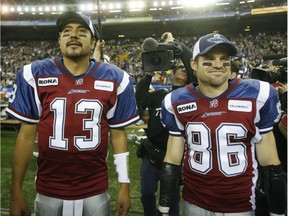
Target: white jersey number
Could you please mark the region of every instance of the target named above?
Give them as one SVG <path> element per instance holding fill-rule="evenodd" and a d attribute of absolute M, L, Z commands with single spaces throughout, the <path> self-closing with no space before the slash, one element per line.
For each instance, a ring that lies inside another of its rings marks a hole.
<path fill-rule="evenodd" d="M 216 153 L 218 165 L 219 170 L 226 176 L 236 176 L 246 171 L 247 165 L 246 145 L 242 142 L 236 141 L 247 137 L 247 130 L 244 126 L 240 124 L 236 124 L 222 123 L 215 131 Z M 186 130 L 187 132 L 187 140 L 189 147 L 189 161 L 191 169 L 199 173 L 205 174 L 212 170 L 213 165 L 213 161 L 211 133 L 210 129 L 203 123 L 189 123 Z"/>
<path fill-rule="evenodd" d="M 91 135 L 89 139 L 84 136 L 75 136 L 74 139 L 75 147 L 82 151 L 95 149 L 100 143 L 99 137 L 101 133 L 100 128 L 100 119 L 102 112 L 102 107 L 98 100 L 86 100 L 84 99 L 79 101 L 79 102 L 75 104 L 75 114 L 86 114 L 87 112 L 91 112 L 91 118 L 87 119 L 83 119 L 83 130 L 89 130 Z M 51 109 L 54 113 L 53 130 L 53 136 L 50 136 L 49 139 L 50 143 L 49 144 L 50 147 L 64 150 L 68 150 L 68 139 L 64 135 L 64 131 L 66 116 L 66 98 L 56 98 L 51 104 Z"/>

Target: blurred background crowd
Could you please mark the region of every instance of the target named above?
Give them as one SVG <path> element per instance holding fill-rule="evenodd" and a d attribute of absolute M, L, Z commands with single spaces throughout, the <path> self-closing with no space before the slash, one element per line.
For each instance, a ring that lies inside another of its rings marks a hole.
<path fill-rule="evenodd" d="M 13 84 L 17 71 L 24 65 L 36 60 L 53 57 L 51 58 L 61 57 L 59 49 L 56 41 L 8 41 L 1 44 L 1 69 L 2 88 L 11 88 Z M 227 35 L 236 46 L 239 52 L 238 57 L 241 64 L 246 66 L 247 71 L 244 75 L 249 77 L 249 72 L 252 68 L 259 67 L 266 68 L 268 63 L 263 60 L 263 56 L 271 54 L 280 54 L 287 53 L 287 33 L 285 34 L 278 32 L 260 32 L 258 33 L 248 33 L 233 35 Z M 114 64 L 126 71 L 135 78 L 135 85 L 137 82 L 137 78 L 143 76 L 141 56 L 141 45 L 144 39 L 119 39 L 113 40 L 105 41 L 105 47 L 103 53 L 110 58 L 110 63 Z M 152 82 L 156 85 L 171 85 L 171 71 L 160 71 L 155 74 Z M 178 38 L 177 39 L 192 48 L 195 42 L 198 40 L 198 36 Z"/>

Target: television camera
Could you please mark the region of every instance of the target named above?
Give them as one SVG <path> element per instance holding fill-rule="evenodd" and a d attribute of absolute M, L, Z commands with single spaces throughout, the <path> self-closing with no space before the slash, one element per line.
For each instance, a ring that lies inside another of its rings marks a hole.
<path fill-rule="evenodd" d="M 142 54 L 142 68 L 145 72 L 154 71 L 164 71 L 168 70 L 172 68 L 176 65 L 176 62 L 175 58 L 180 55 L 183 51 L 182 46 L 179 42 L 171 41 L 167 43 L 157 42 L 154 38 L 150 37 L 145 39 L 142 45 L 142 49 L 145 51 Z"/>
<path fill-rule="evenodd" d="M 278 82 L 278 81 L 282 83 L 287 83 L 287 56 L 283 54 L 277 54 L 275 55 L 271 55 L 263 56 L 263 60 L 272 60 L 272 64 L 273 66 L 277 66 L 279 68 L 277 72 L 270 71 L 269 69 L 255 68 L 251 71 L 251 78 L 260 80 L 268 82 L 271 84 L 272 83 Z"/>

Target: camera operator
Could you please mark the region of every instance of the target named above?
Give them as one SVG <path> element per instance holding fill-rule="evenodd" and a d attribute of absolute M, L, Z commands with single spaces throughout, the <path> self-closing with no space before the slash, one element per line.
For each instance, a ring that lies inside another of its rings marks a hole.
<path fill-rule="evenodd" d="M 139 83 L 136 87 L 136 99 L 139 110 L 149 109 L 149 115 L 147 133 L 147 139 L 143 140 L 137 152 L 138 157 L 142 158 L 141 171 L 140 169 L 141 177 L 141 199 L 145 216 L 156 216 L 158 212 L 156 200 L 156 194 L 158 187 L 158 182 L 160 181 L 161 169 L 166 150 L 168 137 L 169 134 L 167 129 L 163 127 L 160 118 L 161 103 L 164 97 L 170 92 L 164 89 L 159 89 L 149 93 L 149 88 L 154 72 L 154 71 L 149 72 L 145 71 L 146 73 L 145 77 L 141 79 Z M 186 67 L 188 60 L 192 54 L 189 48 L 182 44 L 183 50 L 182 58 L 181 59 L 184 64 L 179 64 L 173 68 L 173 81 L 172 90 L 184 86 L 188 83 L 188 71 L 190 71 L 190 79 L 193 79 L 192 69 L 189 62 L 189 67 Z M 170 216 L 179 216 L 179 211 L 180 189 L 178 185 L 173 195 L 173 203 L 170 212 Z M 172 34 L 167 32 L 162 35 L 161 39 L 166 43 L 174 41 Z M 147 44 L 142 46 L 145 52 L 147 50 Z M 153 40 L 149 40 L 152 44 Z M 184 51 L 188 49 L 188 53 Z"/>
<path fill-rule="evenodd" d="M 272 57 L 278 57 L 281 59 L 270 59 L 270 56 L 266 57 L 267 58 L 263 57 L 263 60 L 269 60 L 268 69 L 256 68 L 252 70 L 251 74 L 251 78 L 257 79 L 268 82 L 278 90 L 279 99 L 281 104 L 281 108 L 282 116 L 278 122 L 273 128 L 273 133 L 275 138 L 277 150 L 278 155 L 284 172 L 287 173 L 287 67 L 287 58 L 285 58 L 281 55 L 272 55 Z M 267 205 L 267 200 L 266 196 L 264 192 L 264 188 L 263 175 L 263 171 L 260 167 L 259 177 L 256 189 L 256 207 L 255 216 L 269 216 Z"/>
<path fill-rule="evenodd" d="M 287 66 L 287 61 L 286 64 L 284 60 L 288 58 L 282 58 L 278 60 L 270 60 L 269 63 L 269 69 L 270 77 L 267 81 L 271 83 L 277 90 L 278 88 L 279 97 L 281 105 L 281 110 L 283 114 L 281 118 L 277 124 L 275 124 L 273 131 L 275 136 L 277 147 L 278 152 L 280 160 L 285 171 L 287 174 L 287 117 L 285 117 L 287 114 L 287 68 L 284 68 Z"/>

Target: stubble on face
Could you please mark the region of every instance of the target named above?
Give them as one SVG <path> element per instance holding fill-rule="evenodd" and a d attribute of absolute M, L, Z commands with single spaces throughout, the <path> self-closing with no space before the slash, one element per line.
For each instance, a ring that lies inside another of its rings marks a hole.
<path fill-rule="evenodd" d="M 196 73 L 198 80 L 199 83 L 202 83 L 207 86 L 207 85 L 213 87 L 218 87 L 224 85 L 230 77 L 231 72 L 230 71 L 230 66 L 225 66 L 225 60 L 226 58 L 228 62 L 229 57 L 227 53 L 225 51 L 216 49 L 204 56 L 198 56 L 200 57 L 196 60 L 195 64 L 197 68 Z M 223 59 L 224 59 L 222 65 L 220 64 L 222 63 L 217 63 L 217 66 L 214 65 L 214 63 L 210 65 L 206 63 L 208 62 L 214 61 L 218 58 L 219 58 L 217 61 L 222 62 L 219 59 Z"/>
<path fill-rule="evenodd" d="M 70 27 L 66 28 L 69 30 L 60 33 L 58 42 L 59 40 L 60 49 L 61 51 L 63 56 L 73 59 L 89 56 L 92 48 L 91 44 L 92 42 L 89 31 L 83 31 L 83 27 L 79 26 L 79 24 L 70 24 Z M 80 30 L 75 30 L 79 32 L 72 35 L 71 30 L 73 27 Z"/>

